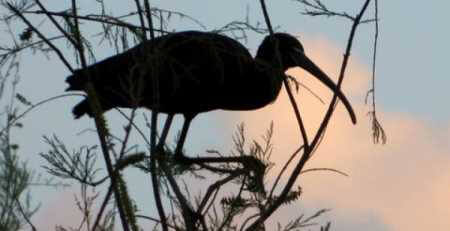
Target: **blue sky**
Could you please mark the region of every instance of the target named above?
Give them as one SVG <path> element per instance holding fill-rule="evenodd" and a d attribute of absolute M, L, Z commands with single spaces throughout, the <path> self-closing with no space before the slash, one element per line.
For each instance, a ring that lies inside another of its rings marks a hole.
<path fill-rule="evenodd" d="M 349 85 L 351 99 L 359 113 L 357 126 L 339 125 L 330 132 L 322 150 L 331 150 L 336 153 L 326 155 L 319 153 L 312 164 L 346 170 L 352 176 L 345 180 L 326 174 L 309 176 L 303 185 L 310 188 L 301 205 L 314 212 L 314 208 L 333 207 L 328 217 L 335 224 L 336 230 L 360 230 L 365 227 L 369 230 L 423 230 L 427 223 L 435 230 L 446 230 L 450 213 L 447 208 L 449 201 L 444 197 L 450 178 L 450 166 L 448 141 L 450 137 L 450 108 L 447 101 L 450 97 L 448 71 L 448 61 L 450 33 L 448 29 L 450 1 L 435 1 L 428 3 L 421 1 L 379 1 L 380 35 L 377 63 L 377 102 L 380 120 L 387 129 L 389 140 L 385 146 L 370 144 L 369 118 L 364 115 L 369 109 L 364 106 L 364 94 L 368 86 L 353 83 L 369 78 L 371 64 L 374 28 L 372 24 L 359 26 L 352 53 L 350 73 L 344 83 Z M 268 7 L 273 26 L 280 26 L 279 30 L 299 36 L 305 47 L 305 52 L 327 68 L 328 73 L 335 71 L 342 57 L 351 24 L 348 20 L 337 18 L 306 17 L 300 14 L 304 6 L 292 1 L 268 1 Z M 25 128 L 15 133 L 25 157 L 38 172 L 43 162 L 36 154 L 46 151 L 48 147 L 43 142 L 42 135 L 58 134 L 74 148 L 81 144 L 98 142 L 94 134 L 76 135 L 82 130 L 93 126 L 91 119 L 72 120 L 71 109 L 80 98 L 69 98 L 49 103 L 30 113 L 24 120 Z M 226 148 L 231 142 L 231 135 L 237 123 L 243 121 L 247 123 L 251 134 L 257 137 L 265 130 L 261 124 L 269 124 L 271 120 L 278 121 L 280 133 L 279 144 L 295 133 L 287 128 L 290 124 L 284 124 L 280 115 L 271 111 L 283 111 L 283 94 L 273 107 L 260 112 L 236 113 L 218 111 L 198 116 L 195 120 L 186 146 L 192 153 L 201 152 L 208 148 Z M 64 81 L 69 72 L 52 54 L 49 59 L 39 55 L 33 55 L 29 52 L 21 58 L 23 62 L 19 91 L 33 102 L 63 93 L 66 86 Z M 210 29 L 217 28 L 234 19 L 244 19 L 248 5 L 251 21 L 264 23 L 257 1 L 183 1 L 151 1 L 154 6 L 183 12 L 201 21 Z M 356 13 L 363 1 L 324 1 L 331 9 Z M 44 202 L 54 203 L 70 196 L 60 196 L 63 192 L 40 188 L 35 190 L 36 196 Z M 202 29 L 174 16 L 171 21 L 171 28 L 178 30 Z M 108 115 L 112 129 L 120 133 L 124 121 L 111 111 Z M 128 0 L 110 6 L 115 15 L 130 11 Z M 250 34 L 247 45 L 253 54 L 262 39 L 261 35 Z M 115 53 L 101 45 L 98 49 L 98 61 Z M 336 188 L 337 198 L 325 192 L 327 188 L 317 182 L 325 182 L 328 187 Z M 51 9 L 56 10 L 66 9 L 63 2 L 51 3 Z M 410 212 L 419 206 L 431 216 Z M 138 188 L 135 193 L 142 198 L 148 192 Z M 88 27 L 84 30 L 89 34 L 95 33 L 95 27 Z M 336 120 L 346 124 L 345 113 L 342 117 L 337 116 Z M 52 206 L 42 207 L 45 213 L 51 213 Z M 80 7 L 89 7 L 88 1 L 80 1 Z M 366 16 L 373 15 L 373 5 Z M 136 136 L 133 142 L 138 143 L 143 142 Z M 255 118 L 262 119 L 260 124 L 254 122 Z M 346 145 L 352 149 L 339 149 Z M 426 197 L 429 203 L 421 202 Z M 337 60 L 334 67 L 331 60 Z M 180 125 L 179 117 L 175 124 Z M 397 210 L 391 207 L 405 208 Z M 416 206 L 410 207 L 402 203 Z M 411 224 L 407 224 L 408 217 Z"/>

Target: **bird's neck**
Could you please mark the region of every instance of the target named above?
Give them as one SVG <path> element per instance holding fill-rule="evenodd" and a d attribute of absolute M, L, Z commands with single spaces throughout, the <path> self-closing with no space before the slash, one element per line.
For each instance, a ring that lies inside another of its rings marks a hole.
<path fill-rule="evenodd" d="M 271 63 L 261 59 L 255 58 L 256 71 L 255 76 L 258 76 L 259 81 L 261 90 L 265 92 L 264 95 L 266 95 L 265 99 L 266 103 L 270 103 L 274 101 L 278 97 L 285 74 L 283 69 Z"/>

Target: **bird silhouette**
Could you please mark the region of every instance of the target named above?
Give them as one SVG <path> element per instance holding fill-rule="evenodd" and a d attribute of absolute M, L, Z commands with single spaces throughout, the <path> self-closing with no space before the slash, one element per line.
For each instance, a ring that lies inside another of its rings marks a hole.
<path fill-rule="evenodd" d="M 186 31 L 165 35 L 142 43 L 120 54 L 111 57 L 82 69 L 77 70 L 65 80 L 69 84 L 68 91 L 76 90 L 85 91 L 89 78 L 99 100 L 102 112 L 104 112 L 116 107 L 134 108 L 141 107 L 158 110 L 169 115 L 168 120 L 172 119 L 174 114 L 182 114 L 185 119 L 179 140 L 174 155 L 180 155 L 191 120 L 200 113 L 218 109 L 229 110 L 252 110 L 264 107 L 276 99 L 280 91 L 286 70 L 292 67 L 301 67 L 313 75 L 333 91 L 340 98 L 347 110 L 353 123 L 356 123 L 356 116 L 348 100 L 329 77 L 306 56 L 302 44 L 294 37 L 285 33 L 277 33 L 265 37 L 258 49 L 254 59 L 249 52 L 240 42 L 226 36 L 208 32 Z M 76 119 L 86 114 L 93 117 L 93 112 L 86 98 L 74 107 L 73 113 Z M 155 105 L 154 92 L 156 82 L 159 98 Z"/>

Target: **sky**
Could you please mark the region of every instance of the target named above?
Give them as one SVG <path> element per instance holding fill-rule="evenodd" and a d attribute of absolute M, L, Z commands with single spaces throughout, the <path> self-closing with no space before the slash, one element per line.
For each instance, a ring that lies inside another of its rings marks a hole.
<path fill-rule="evenodd" d="M 401 1 L 379 1 L 380 32 L 376 71 L 377 109 L 378 117 L 389 138 L 385 145 L 372 143 L 370 118 L 366 115 L 370 108 L 363 102 L 370 85 L 374 27 L 368 24 L 360 26 L 355 39 L 346 78 L 342 87 L 355 108 L 358 119 L 358 125 L 352 125 L 342 105 L 338 106 L 323 142 L 306 168 L 332 168 L 348 173 L 348 177 L 328 172 L 311 172 L 301 176 L 297 184 L 302 186 L 304 192 L 300 202 L 277 212 L 271 221 L 287 221 L 290 214 L 312 214 L 319 209 L 326 208 L 332 209 L 322 217 L 322 221 L 332 221 L 332 230 L 385 230 L 389 231 L 406 230 L 449 230 L 450 202 L 448 198 L 450 191 L 450 108 L 447 101 L 450 97 L 450 92 L 446 89 L 450 84 L 447 68 L 450 32 L 444 29 L 450 19 L 447 10 L 450 6 L 449 1 L 434 1 L 428 4 L 419 1 L 409 2 L 407 6 Z M 185 148 L 192 153 L 203 153 L 207 149 L 217 149 L 227 152 L 232 142 L 231 136 L 239 123 L 244 122 L 249 136 L 258 139 L 274 121 L 274 161 L 282 165 L 299 144 L 299 132 L 284 89 L 275 103 L 257 111 L 241 112 L 216 111 L 199 115 L 193 122 Z M 279 26 L 278 30 L 299 36 L 307 55 L 332 77 L 337 77 L 350 27 L 350 21 L 339 18 L 312 18 L 301 15 L 303 6 L 293 1 L 268 1 L 268 9 L 274 26 Z M 83 133 L 80 137 L 79 132 L 94 126 L 89 118 L 74 121 L 70 110 L 81 98 L 72 97 L 51 102 L 33 111 L 24 118 L 25 127 L 14 134 L 22 148 L 23 157 L 39 173 L 49 176 L 39 167 L 45 163 L 37 154 L 49 150 L 42 137 L 56 134 L 74 148 L 82 144 L 97 142 L 95 134 Z M 22 77 L 17 90 L 33 102 L 63 93 L 66 86 L 64 80 L 69 73 L 53 54 L 49 58 L 29 52 L 22 57 L 23 64 Z M 180 1 L 151 1 L 154 6 L 185 12 L 205 23 L 208 29 L 217 28 L 232 20 L 245 18 L 248 6 L 251 21 L 264 23 L 257 1 L 206 1 L 201 3 L 191 0 Z M 47 230 L 57 224 L 77 224 L 73 219 L 80 215 L 73 208 L 73 199 L 77 189 L 59 189 L 36 187 L 32 194 L 42 202 L 40 211 L 32 220 L 43 230 Z M 326 108 L 308 92 L 303 90 L 296 97 L 306 121 L 309 134 L 313 134 Z M 324 99 L 329 100 L 332 94 L 301 69 L 291 69 L 290 73 Z M 356 13 L 363 1 L 324 1 L 332 10 Z M 151 189 L 140 185 L 138 173 L 127 174 L 132 194 L 139 198 L 147 198 Z M 120 134 L 125 121 L 115 112 L 108 112 L 107 117 L 113 130 Z M 170 27 L 177 30 L 202 29 L 197 26 L 174 17 Z M 252 34 L 245 45 L 254 53 L 263 36 Z M 117 14 L 129 11 L 130 4 L 123 2 L 111 4 L 111 10 Z M 97 60 L 115 54 L 99 44 Z M 64 5 L 58 3 L 51 6 L 55 10 L 65 9 Z M 80 1 L 81 10 L 90 6 L 87 1 Z M 86 34 L 95 34 L 95 28 L 86 28 Z M 137 144 L 143 143 L 136 135 L 132 141 Z M 183 119 L 176 118 L 175 125 L 179 127 Z M 373 4 L 368 13 L 373 16 Z M 152 201 L 147 201 L 149 207 L 153 206 Z"/>

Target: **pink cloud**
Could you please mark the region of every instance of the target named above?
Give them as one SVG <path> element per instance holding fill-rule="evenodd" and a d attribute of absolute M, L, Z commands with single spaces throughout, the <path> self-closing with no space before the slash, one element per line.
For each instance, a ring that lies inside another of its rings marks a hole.
<path fill-rule="evenodd" d="M 333 208 L 340 213 L 335 215 L 346 220 L 359 220 L 361 214 L 371 214 L 393 230 L 447 230 L 450 225 L 450 198 L 450 151 L 448 141 L 450 137 L 450 126 L 437 128 L 409 114 L 394 113 L 383 111 L 382 105 L 378 105 L 378 115 L 388 135 L 388 143 L 384 145 L 376 145 L 372 143 L 369 117 L 365 116 L 369 109 L 363 102 L 370 75 L 368 68 L 352 58 L 343 87 L 345 94 L 354 95 L 350 99 L 356 111 L 359 120 L 356 126 L 352 125 L 344 107 L 338 106 L 326 135 L 325 140 L 306 167 L 325 167 L 334 168 L 348 173 L 350 177 L 342 177 L 330 172 L 305 174 L 298 182 L 304 189 L 304 200 L 309 206 Z M 275 126 L 275 152 L 273 157 L 280 166 L 301 143 L 297 124 L 285 93 L 284 89 L 275 103 L 258 111 L 238 113 L 236 120 L 243 120 L 251 137 L 260 137 L 273 119 Z M 331 76 L 336 76 L 343 52 L 324 39 L 305 40 L 306 53 Z M 302 88 L 300 93 L 296 97 L 304 116 L 310 136 L 315 132 L 327 107 Z M 289 72 L 328 102 L 332 94 L 313 78 L 302 71 L 295 69 Z M 339 228 L 339 220 L 333 220 Z"/>
<path fill-rule="evenodd" d="M 55 195 L 50 198 L 46 198 L 45 204 L 44 202 L 38 212 L 33 218 L 34 224 L 38 230 L 55 230 L 56 226 L 60 225 L 64 227 L 78 227 L 82 219 L 82 216 L 75 204 L 75 198 L 76 192 L 69 190 L 65 190 L 60 192 L 54 193 Z"/>
<path fill-rule="evenodd" d="M 324 140 L 314 156 L 308 164 L 306 168 L 319 167 L 334 168 L 348 173 L 351 177 L 344 177 L 328 172 L 313 172 L 303 175 L 297 183 L 303 187 L 304 194 L 300 206 L 294 206 L 276 213 L 274 222 L 293 214 L 302 214 L 300 207 L 317 208 L 334 208 L 327 216 L 333 222 L 334 230 L 350 230 L 344 227 L 357 227 L 362 224 L 376 223 L 380 226 L 362 227 L 366 230 L 384 230 L 376 227 L 384 227 L 393 230 L 446 230 L 450 225 L 450 202 L 448 198 L 450 194 L 450 147 L 448 143 L 450 139 L 450 123 L 444 126 L 434 127 L 428 123 L 408 114 L 393 113 L 384 111 L 382 105 L 378 105 L 378 115 L 388 135 L 388 143 L 384 145 L 374 145 L 371 138 L 369 118 L 365 115 L 368 110 L 363 101 L 370 77 L 370 70 L 352 57 L 343 88 L 353 105 L 358 117 L 358 125 L 352 125 L 347 113 L 342 105 L 338 106 Z M 274 151 L 273 158 L 278 164 L 274 171 L 279 170 L 280 166 L 301 143 L 299 130 L 285 91 L 284 89 L 275 103 L 257 111 L 237 113 L 227 113 L 229 126 L 234 127 L 239 121 L 244 121 L 246 125 L 247 135 L 257 139 L 273 120 L 275 124 Z M 39 229 L 52 230 L 55 224 L 69 224 L 75 226 L 82 219 L 74 204 L 73 193 L 65 193 L 46 204 L 36 216 Z M 336 78 L 343 52 L 326 39 L 302 39 L 307 55 L 332 77 Z M 323 105 L 307 91 L 301 88 L 296 96 L 310 136 L 315 132 L 327 107 Z M 299 69 L 294 69 L 289 72 L 328 102 L 331 97 L 331 92 L 306 73 Z M 223 139 L 229 139 L 228 133 Z"/>

